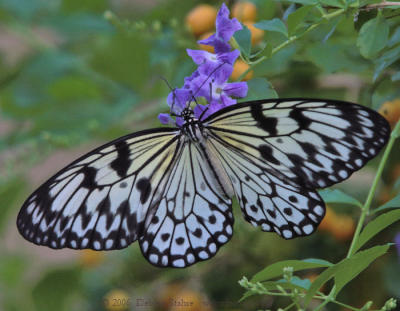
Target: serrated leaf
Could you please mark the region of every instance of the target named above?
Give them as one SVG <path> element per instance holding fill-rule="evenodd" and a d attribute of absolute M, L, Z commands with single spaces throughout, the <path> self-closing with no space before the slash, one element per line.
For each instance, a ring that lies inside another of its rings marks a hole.
<path fill-rule="evenodd" d="M 246 99 L 247 100 L 256 100 L 268 98 L 276 98 L 278 97 L 276 92 L 266 78 L 255 78 L 248 81 L 247 80 L 248 89 L 248 93 Z"/>
<path fill-rule="evenodd" d="M 389 248 L 389 245 L 379 245 L 371 248 L 360 252 L 351 257 L 344 260 L 339 264 L 339 268 L 335 274 L 335 283 L 336 287 L 335 290 L 338 294 L 342 288 L 352 280 L 359 274 L 364 270 L 374 261 L 379 257 L 386 253 Z"/>
<path fill-rule="evenodd" d="M 354 247 L 354 253 L 358 250 L 367 242 L 377 234 L 381 231 L 395 222 L 400 220 L 400 209 L 397 209 L 386 213 L 379 216 L 367 224 L 362 231 L 357 242 Z M 400 199 L 399 195 L 396 199 Z"/>
<path fill-rule="evenodd" d="M 247 26 L 243 25 L 243 28 L 240 30 L 235 32 L 234 37 L 236 41 L 239 45 L 240 51 L 244 56 L 248 58 L 250 54 L 251 50 L 251 33 Z"/>
<path fill-rule="evenodd" d="M 310 269 L 315 268 L 329 267 L 333 265 L 329 262 L 324 260 L 316 259 L 307 259 L 303 260 L 288 260 L 275 263 L 267 267 L 253 276 L 251 282 L 265 281 L 274 278 L 281 276 L 283 273 L 283 268 L 288 267 L 292 267 L 294 272 L 295 271 Z"/>
<path fill-rule="evenodd" d="M 294 12 L 289 15 L 287 21 L 287 25 L 289 36 L 293 35 L 300 26 L 309 12 L 313 6 L 303 6 Z"/>
<path fill-rule="evenodd" d="M 326 203 L 338 203 L 354 205 L 360 207 L 362 207 L 362 203 L 357 200 L 349 195 L 338 189 L 325 189 L 320 191 L 319 192 L 319 193 L 325 202 Z"/>
<path fill-rule="evenodd" d="M 335 277 L 335 290 L 336 294 L 349 282 L 353 279 L 360 273 L 368 267 L 374 260 L 382 255 L 387 252 L 389 245 L 384 245 L 380 246 L 376 246 L 358 253 L 349 258 L 344 259 L 335 265 L 330 267 L 324 271 L 315 279 L 307 293 L 305 297 L 305 305 L 307 306 L 310 302 L 312 298 L 321 287 L 332 278 Z"/>
<path fill-rule="evenodd" d="M 388 41 L 389 35 L 389 24 L 386 20 L 382 14 L 378 14 L 378 16 L 374 18 L 363 24 L 360 30 L 357 40 L 357 46 L 359 47 L 361 55 L 365 57 L 370 59 L 375 57 L 386 45 Z"/>
<path fill-rule="evenodd" d="M 258 22 L 254 24 L 254 26 L 260 29 L 274 32 L 278 32 L 281 33 L 287 37 L 288 37 L 288 32 L 285 24 L 279 18 L 275 18 L 271 20 L 263 20 Z"/>

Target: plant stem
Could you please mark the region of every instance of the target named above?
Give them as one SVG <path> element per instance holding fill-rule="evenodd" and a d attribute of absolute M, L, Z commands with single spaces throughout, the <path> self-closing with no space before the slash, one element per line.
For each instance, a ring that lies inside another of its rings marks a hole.
<path fill-rule="evenodd" d="M 345 9 L 340 9 L 336 11 L 328 14 L 322 15 L 322 18 L 320 22 L 314 24 L 309 27 L 302 33 L 298 35 L 294 35 L 290 37 L 285 41 L 281 44 L 274 48 L 269 56 L 269 57 L 264 56 L 259 59 L 259 61 L 255 62 L 249 66 L 249 67 L 246 71 L 242 73 L 236 81 L 241 81 L 247 74 L 249 72 L 254 69 L 254 67 L 266 59 L 270 58 L 271 57 L 278 52 L 296 40 L 302 37 L 320 25 L 325 21 L 327 21 L 345 12 Z"/>
<path fill-rule="evenodd" d="M 396 125 L 395 129 L 392 132 L 390 139 L 380 162 L 374 179 L 366 200 L 362 208 L 361 216 L 358 221 L 356 229 L 348 252 L 346 258 L 350 258 L 353 255 L 355 246 L 357 242 L 362 228 L 366 217 L 368 215 L 370 207 L 376 191 L 377 186 L 381 178 L 382 173 L 394 143 L 397 137 L 397 134 L 400 130 L 400 120 Z"/>

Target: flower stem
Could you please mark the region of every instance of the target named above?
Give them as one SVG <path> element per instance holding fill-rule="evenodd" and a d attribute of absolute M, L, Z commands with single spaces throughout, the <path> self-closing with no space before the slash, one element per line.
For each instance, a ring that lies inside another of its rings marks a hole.
<path fill-rule="evenodd" d="M 391 134 L 390 139 L 380 162 L 374 179 L 366 200 L 362 208 L 362 212 L 358 221 L 356 229 L 348 252 L 346 258 L 350 258 L 353 255 L 355 246 L 357 242 L 362 228 L 364 223 L 365 219 L 369 212 L 371 204 L 375 194 L 377 186 L 381 178 L 382 173 L 391 151 L 395 141 L 398 136 L 398 132 L 400 131 L 400 120 L 394 129 Z"/>
<path fill-rule="evenodd" d="M 246 71 L 242 73 L 236 81 L 241 81 L 248 73 L 249 72 L 254 69 L 255 66 L 259 64 L 266 59 L 270 58 L 271 57 L 278 52 L 293 42 L 302 37 L 320 25 L 325 21 L 327 21 L 345 12 L 345 9 L 339 9 L 334 12 L 324 15 L 322 15 L 322 20 L 317 23 L 314 24 L 309 27 L 302 33 L 298 35 L 295 35 L 291 36 L 285 41 L 281 44 L 274 48 L 269 56 L 270 57 L 263 56 L 260 60 L 253 63 L 252 63 Z"/>

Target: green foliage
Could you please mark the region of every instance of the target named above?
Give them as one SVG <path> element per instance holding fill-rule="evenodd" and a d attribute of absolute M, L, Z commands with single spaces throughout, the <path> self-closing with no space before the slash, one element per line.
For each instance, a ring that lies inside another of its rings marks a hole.
<path fill-rule="evenodd" d="M 363 230 L 362 230 L 358 240 L 355 245 L 354 250 L 355 252 L 363 246 L 367 242 L 381 231 L 389 226 L 395 222 L 400 221 L 400 208 L 386 213 L 379 216 L 367 224 Z"/>
<path fill-rule="evenodd" d="M 257 100 L 267 98 L 276 98 L 278 97 L 276 92 L 270 83 L 264 78 L 255 78 L 248 81 L 248 94 L 246 98 L 249 100 Z"/>
<path fill-rule="evenodd" d="M 243 29 L 242 29 L 238 31 L 234 34 L 234 38 L 239 46 L 239 49 L 242 55 L 247 58 L 250 56 L 251 50 L 251 35 L 250 31 L 247 26 L 244 26 Z"/>
<path fill-rule="evenodd" d="M 254 26 L 260 29 L 270 31 L 282 33 L 285 37 L 288 37 L 288 31 L 286 26 L 283 22 L 283 21 L 277 18 L 275 18 L 271 20 L 263 20 L 255 24 Z"/>
<path fill-rule="evenodd" d="M 367 22 L 361 27 L 359 35 L 357 40 L 357 44 L 360 49 L 360 54 L 367 58 L 372 58 L 376 56 L 386 45 L 389 38 L 389 24 L 382 14 L 378 14 L 378 16 L 372 19 Z"/>
<path fill-rule="evenodd" d="M 292 267 L 293 271 L 297 271 L 302 270 L 315 268 L 328 267 L 332 266 L 332 264 L 324 260 L 318 259 L 307 259 L 303 260 L 291 260 L 281 261 L 271 265 L 254 275 L 251 281 L 254 282 L 265 281 L 280 276 L 284 273 L 282 272 L 285 267 Z"/>
<path fill-rule="evenodd" d="M 80 288 L 80 272 L 75 268 L 67 268 L 65 269 L 59 269 L 48 272 L 35 286 L 32 291 L 33 301 L 37 310 L 49 311 L 58 310 L 62 311 L 71 309 L 68 305 L 69 301 L 74 294 L 79 292 Z"/>
<path fill-rule="evenodd" d="M 361 202 L 338 189 L 324 189 L 319 192 L 325 203 L 329 204 L 330 203 L 339 203 L 352 205 L 360 207 L 362 207 L 362 206 Z"/>

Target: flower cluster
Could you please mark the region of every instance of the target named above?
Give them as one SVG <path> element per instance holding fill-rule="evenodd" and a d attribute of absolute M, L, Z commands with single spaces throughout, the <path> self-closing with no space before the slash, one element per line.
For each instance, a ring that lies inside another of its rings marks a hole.
<path fill-rule="evenodd" d="M 175 124 L 180 127 L 184 120 L 179 116 L 184 108 L 197 97 L 204 97 L 208 104 L 204 105 L 197 104 L 194 109 L 194 114 L 197 119 L 204 118 L 222 108 L 237 103 L 232 97 L 246 97 L 248 88 L 246 82 L 235 82 L 231 83 L 227 82 L 233 71 L 233 64 L 240 54 L 239 50 L 232 50 L 229 41 L 235 32 L 243 28 L 236 18 L 229 19 L 229 11 L 226 5 L 223 3 L 216 17 L 216 33 L 212 35 L 207 39 L 198 41 L 198 43 L 214 47 L 215 54 L 201 50 L 195 50 L 187 49 L 188 54 L 198 66 L 190 77 L 186 77 L 183 87 L 178 89 L 174 89 L 168 96 L 167 103 L 170 107 L 171 114 L 178 117 L 174 120 L 170 114 L 164 113 L 159 115 L 159 120 L 164 124 Z"/>

